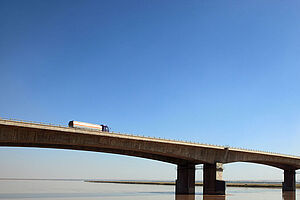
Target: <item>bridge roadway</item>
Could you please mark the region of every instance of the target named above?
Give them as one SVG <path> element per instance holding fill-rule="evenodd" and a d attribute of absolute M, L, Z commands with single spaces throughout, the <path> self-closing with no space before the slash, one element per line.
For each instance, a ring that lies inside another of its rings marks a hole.
<path fill-rule="evenodd" d="M 223 171 L 219 167 L 219 163 L 248 162 L 268 165 L 284 170 L 283 192 L 288 191 L 295 191 L 295 170 L 300 169 L 300 157 L 279 154 L 259 151 L 255 151 L 235 148 L 202 144 L 146 137 L 137 136 L 115 133 L 109 133 L 92 130 L 64 127 L 34 123 L 10 120 L 5 120 L 0 118 L 0 146 L 53 148 L 92 151 L 118 154 L 138 157 L 172 163 L 177 165 L 176 194 L 195 194 L 195 165 L 204 164 L 203 171 L 203 179 L 204 183 L 203 194 L 225 194 L 225 181 L 218 179 L 218 172 Z"/>

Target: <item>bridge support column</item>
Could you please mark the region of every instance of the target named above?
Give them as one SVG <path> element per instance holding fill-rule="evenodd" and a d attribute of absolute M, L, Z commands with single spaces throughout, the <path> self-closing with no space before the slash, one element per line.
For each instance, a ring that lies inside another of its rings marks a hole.
<path fill-rule="evenodd" d="M 284 192 L 288 192 L 295 191 L 296 189 L 296 185 L 295 170 L 284 170 L 284 182 L 282 184 L 282 191 Z"/>
<path fill-rule="evenodd" d="M 176 190 L 176 195 L 180 194 L 189 195 L 194 195 L 195 193 L 195 165 L 193 164 L 185 164 L 181 165 L 178 165 L 177 167 L 177 171 Z"/>
<path fill-rule="evenodd" d="M 206 195 L 225 195 L 225 181 L 221 180 L 217 180 L 219 179 L 223 178 L 222 177 L 221 173 L 223 172 L 222 164 L 220 163 L 217 163 L 213 164 L 204 164 L 203 171 L 203 194 Z"/>

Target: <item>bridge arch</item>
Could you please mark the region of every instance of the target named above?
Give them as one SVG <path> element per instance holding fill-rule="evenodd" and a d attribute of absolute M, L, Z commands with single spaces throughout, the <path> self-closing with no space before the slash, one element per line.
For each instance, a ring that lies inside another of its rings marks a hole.
<path fill-rule="evenodd" d="M 284 170 L 281 169 L 277 167 L 264 164 L 255 163 L 251 162 L 231 162 L 233 163 L 228 163 L 224 165 L 224 180 L 228 180 L 228 176 L 232 180 L 249 180 L 249 176 L 252 181 L 257 180 L 273 180 L 271 181 L 278 180 L 282 180 Z"/>
<path fill-rule="evenodd" d="M 158 155 L 154 154 L 135 151 L 128 150 L 124 150 L 109 148 L 98 147 L 88 146 L 78 146 L 63 144 L 48 144 L 42 143 L 44 144 L 34 143 L 22 143 L 4 142 L 6 143 L 0 142 L 0 146 L 9 147 L 27 147 L 42 148 L 57 149 L 74 150 L 94 152 L 105 153 L 121 155 L 129 156 L 147 159 L 159 161 L 173 164 L 184 163 L 187 161 L 179 159 L 176 158 Z"/>
<path fill-rule="evenodd" d="M 107 153 L 76 150 L 50 148 L 22 147 L 6 147 L 0 147 L 0 155 L 2 155 L 2 175 L 5 177 L 16 177 L 49 178 L 55 178 L 59 179 L 64 178 L 77 179 L 81 178 L 88 179 L 96 179 L 135 180 L 133 179 L 157 180 L 161 179 L 166 180 L 176 177 L 176 165 L 155 160 L 129 156 Z"/>

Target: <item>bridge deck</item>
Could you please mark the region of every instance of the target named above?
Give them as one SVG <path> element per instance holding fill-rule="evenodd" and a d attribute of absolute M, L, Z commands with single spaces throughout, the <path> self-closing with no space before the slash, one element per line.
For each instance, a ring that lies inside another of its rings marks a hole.
<path fill-rule="evenodd" d="M 38 132 L 22 132 L 22 134 L 35 134 L 44 132 L 49 134 L 49 131 L 54 131 L 57 137 L 67 134 L 66 133 L 81 137 L 80 142 L 82 142 L 85 137 L 92 136 L 107 138 L 111 140 L 115 140 L 113 143 L 115 144 L 105 148 L 113 149 L 116 153 L 123 153 L 116 150 L 122 150 L 123 146 L 125 150 L 127 150 L 143 153 L 165 157 L 176 158 L 178 154 L 180 161 L 185 160 L 195 162 L 196 164 L 218 162 L 228 163 L 233 162 L 251 162 L 270 165 L 284 169 L 291 168 L 296 169 L 300 168 L 300 157 L 275 153 L 223 146 L 204 144 L 166 139 L 141 136 L 117 133 L 112 132 L 108 133 L 95 130 L 89 130 L 77 128 L 72 128 L 39 123 L 12 120 L 0 118 L 0 141 L 0 145 L 5 146 L 26 146 L 26 142 L 34 146 L 32 143 L 36 143 L 36 147 L 45 147 L 38 141 L 26 141 L 23 136 L 23 141 L 19 140 L 11 141 L 12 138 L 8 139 L 3 136 L 5 129 L 4 127 L 28 129 L 33 130 L 38 130 Z M 131 142 L 128 147 L 119 145 L 125 140 Z M 156 146 L 166 152 L 155 151 Z M 78 144 L 78 146 L 85 146 L 89 144 Z M 99 142 L 99 149 L 104 148 Z M 140 154 L 135 156 L 143 157 Z M 46 141 L 46 143 L 51 143 L 51 141 Z M 145 152 L 148 148 L 149 152 Z M 134 152 L 130 154 L 134 156 Z M 145 158 L 149 158 L 146 155 Z M 143 143 L 144 150 L 142 147 Z"/>

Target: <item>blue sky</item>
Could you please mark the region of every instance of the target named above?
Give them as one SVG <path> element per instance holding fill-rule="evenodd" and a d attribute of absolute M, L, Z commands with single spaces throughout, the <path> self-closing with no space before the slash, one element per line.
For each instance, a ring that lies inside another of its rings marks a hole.
<path fill-rule="evenodd" d="M 299 155 L 300 123 L 300 37 L 300 3 L 296 1 L 192 1 L 136 1 L 132 0 L 112 1 L 66 1 L 16 1 L 0 0 L 0 7 L 0 109 L 0 117 L 8 117 L 67 125 L 69 120 L 75 120 L 108 124 L 113 131 L 143 135 L 254 149 Z M 0 176 L 72 178 L 124 178 L 131 179 L 154 178 L 174 179 L 176 173 L 175 166 L 158 162 L 115 155 L 72 151 L 17 148 L 0 148 L 0 158 L 8 161 L 0 164 Z M 226 179 L 269 179 L 271 172 L 277 174 L 270 178 L 280 179 L 283 173 L 276 169 L 257 165 L 241 164 L 230 164 L 226 169 Z M 67 166 L 79 166 L 71 170 Z M 106 171 L 105 176 L 97 171 Z M 78 159 L 86 160 L 78 164 Z M 122 170 L 118 170 L 119 165 L 123 165 Z M 164 172 L 162 176 L 158 168 Z"/>

